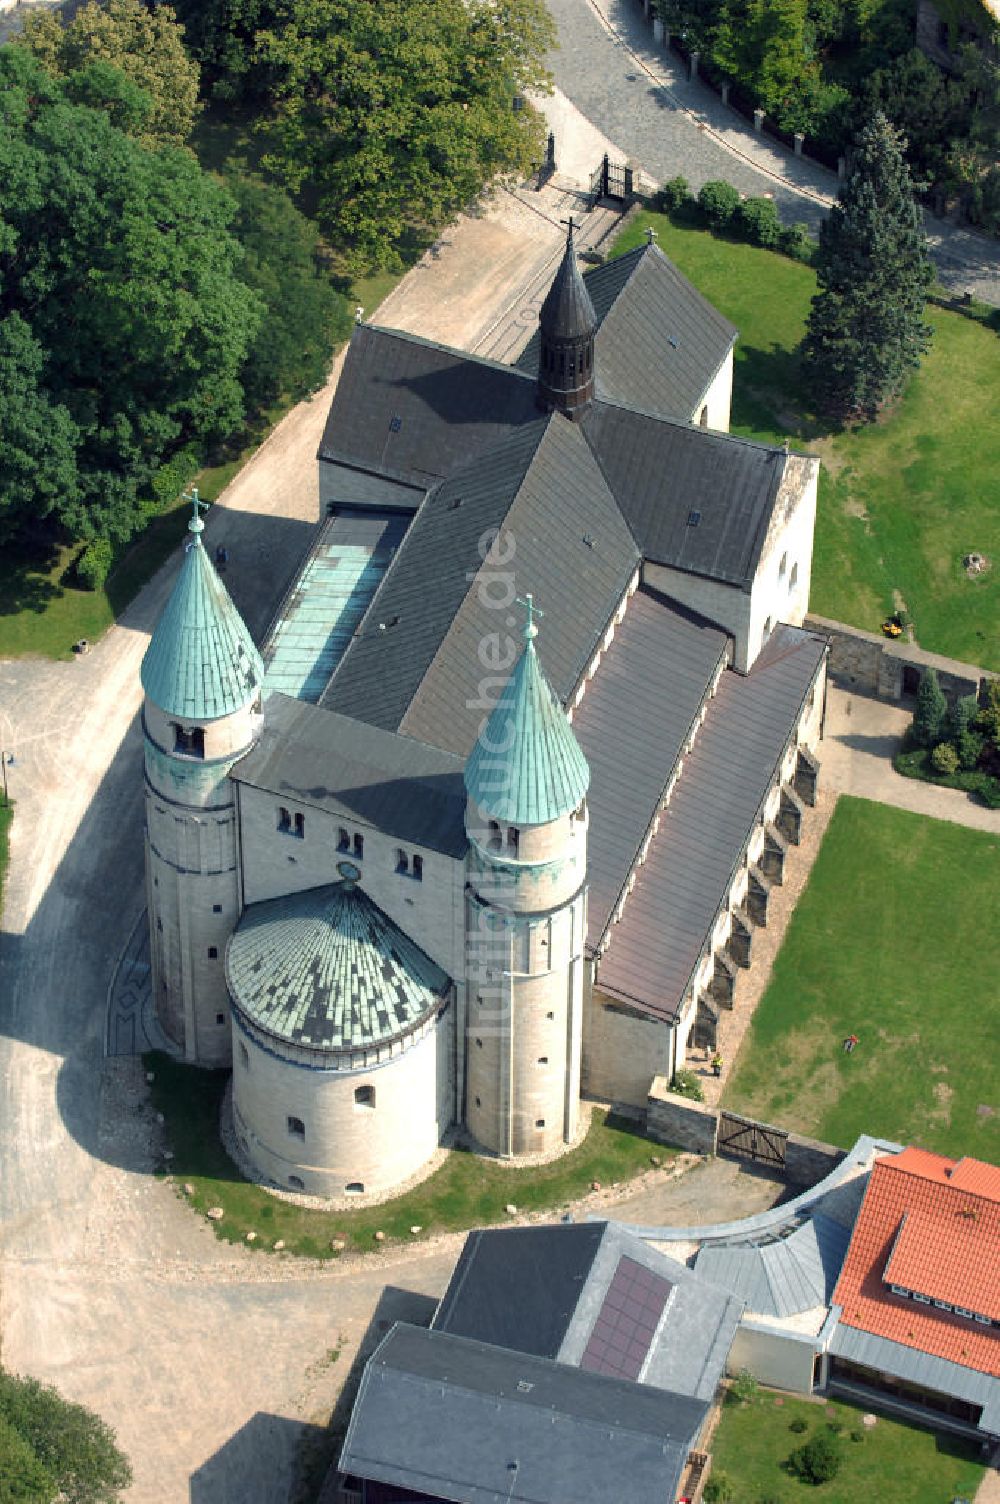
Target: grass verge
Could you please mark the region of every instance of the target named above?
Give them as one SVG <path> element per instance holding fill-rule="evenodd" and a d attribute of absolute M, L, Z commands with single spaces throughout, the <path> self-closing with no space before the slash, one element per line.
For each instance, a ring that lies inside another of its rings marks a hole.
<path fill-rule="evenodd" d="M 13 806 L 9 803 L 4 803 L 0 794 L 0 914 L 3 907 L 3 890 L 9 859 L 9 835 L 13 817 Z"/>
<path fill-rule="evenodd" d="M 685 215 L 643 214 L 618 238 L 615 254 L 642 242 L 647 223 L 656 226 L 663 249 L 696 286 L 741 332 L 736 348 L 732 431 L 773 443 L 787 438 L 823 458 L 813 563 L 811 605 L 818 613 L 872 630 L 902 599 L 923 647 L 989 668 L 1000 669 L 1000 642 L 993 626 L 1000 612 L 1000 513 L 992 499 L 991 477 L 1000 472 L 1000 425 L 983 423 L 982 393 L 1000 388 L 1000 340 L 991 325 L 933 306 L 927 316 L 935 331 L 932 348 L 897 407 L 876 425 L 832 433 L 804 406 L 798 352 L 816 282 L 811 268 L 770 251 L 714 236 Z M 968 578 L 961 560 L 974 550 L 986 554 L 996 565 L 984 575 Z"/>
<path fill-rule="evenodd" d="M 211 1223 L 220 1239 L 242 1243 L 251 1229 L 258 1235 L 254 1247 L 268 1249 L 281 1239 L 287 1252 L 317 1258 L 332 1258 L 331 1241 L 342 1238 L 349 1249 L 372 1250 L 376 1230 L 385 1232 L 385 1241 L 415 1241 L 409 1228 L 420 1225 L 421 1237 L 505 1221 L 505 1204 L 514 1203 L 522 1213 L 562 1209 L 585 1194 L 594 1179 L 606 1184 L 630 1179 L 671 1156 L 671 1151 L 648 1139 L 630 1123 L 596 1110 L 584 1141 L 557 1161 L 536 1167 L 510 1168 L 463 1151 L 450 1151 L 441 1167 L 413 1191 L 375 1207 L 338 1213 L 293 1205 L 242 1179 L 221 1145 L 218 1128 L 220 1108 L 229 1072 L 196 1070 L 158 1052 L 144 1056 L 146 1068 L 155 1075 L 151 1090 L 155 1108 L 164 1115 L 170 1148 L 174 1154 L 170 1172 L 179 1184 L 189 1183 L 195 1188 L 189 1202 L 200 1214 L 217 1205 L 225 1210 L 222 1220 Z"/>
<path fill-rule="evenodd" d="M 991 942 L 1000 874 L 1000 836 L 842 795 L 777 959 L 769 986 L 756 1011 L 725 1095 L 726 1107 L 848 1147 L 862 1131 L 942 1152 L 996 1161 L 1000 1154 L 1000 1016 L 993 1002 L 1000 993 L 1000 950 Z M 844 1054 L 841 1041 L 852 1032 L 861 1040 L 853 1054 Z"/>
<path fill-rule="evenodd" d="M 761 1390 L 752 1400 L 740 1401 L 728 1394 L 712 1446 L 714 1478 L 724 1473 L 733 1488 L 732 1498 L 752 1504 L 803 1504 L 820 1497 L 824 1504 L 853 1504 L 862 1499 L 878 1500 L 878 1504 L 918 1504 L 973 1497 L 984 1473 L 974 1444 L 879 1415 L 874 1427 L 864 1428 L 862 1408 L 835 1400 L 822 1405 Z M 789 1455 L 812 1436 L 827 1427 L 833 1428 L 842 1461 L 837 1477 L 818 1487 L 799 1480 L 786 1468 Z"/>

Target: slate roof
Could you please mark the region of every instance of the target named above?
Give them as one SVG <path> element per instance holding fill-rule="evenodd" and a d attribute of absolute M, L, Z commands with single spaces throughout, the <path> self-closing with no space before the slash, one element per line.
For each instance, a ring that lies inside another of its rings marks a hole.
<path fill-rule="evenodd" d="M 539 1357 L 556 1358 L 576 1309 L 584 1285 L 605 1234 L 605 1222 L 567 1225 L 481 1230 L 469 1234 L 432 1324 L 437 1330 Z"/>
<path fill-rule="evenodd" d="M 585 416 L 581 425 L 644 559 L 747 589 L 752 582 L 788 456 L 782 449 L 608 403 L 596 403 Z"/>
<path fill-rule="evenodd" d="M 402 841 L 460 858 L 467 849 L 464 820 L 466 802 L 462 760 L 437 748 L 281 694 L 271 694 L 265 702 L 264 728 L 254 748 L 231 769 L 234 781 L 371 826 Z"/>
<path fill-rule="evenodd" d="M 677 1014 L 735 868 L 826 651 L 826 640 L 797 628 L 779 624 L 747 676 L 724 673 L 651 847 L 598 966 L 596 984 L 602 992 L 657 1017 L 672 1018 Z"/>
<path fill-rule="evenodd" d="M 671 1500 L 708 1410 L 707 1403 L 622 1380 L 611 1379 L 438 1331 L 397 1324 L 379 1346 L 365 1369 L 339 1463 L 340 1471 L 463 1504 L 540 1504 L 642 1504 Z"/>
<path fill-rule="evenodd" d="M 594 949 L 605 931 L 681 751 L 728 648 L 728 634 L 644 587 L 635 592 L 596 673 L 574 714 L 573 728 L 590 768 L 588 852 L 588 943 Z M 641 714 L 635 713 L 640 690 L 643 702 Z"/>
<path fill-rule="evenodd" d="M 443 346 L 408 333 L 362 324 L 355 327 L 319 449 L 318 457 L 378 471 L 424 490 L 513 429 L 538 417 L 535 381 L 517 369 Z"/>
<path fill-rule="evenodd" d="M 568 719 L 544 673 L 533 642 L 538 630 L 529 620 L 522 651 L 467 760 L 464 775 L 467 792 L 481 815 L 519 826 L 537 826 L 551 822 L 578 809 L 590 784 L 589 768 Z"/>
<path fill-rule="evenodd" d="M 782 1236 L 768 1238 L 759 1244 L 703 1244 L 694 1262 L 695 1273 L 738 1296 L 754 1315 L 782 1318 L 830 1304 L 850 1238 L 850 1230 L 820 1213 L 815 1213 Z"/>
<path fill-rule="evenodd" d="M 875 1163 L 834 1298 L 842 1308 L 841 1324 L 1000 1378 L 1000 1330 L 891 1292 L 888 1271 L 899 1249 L 899 1268 L 907 1274 L 905 1284 L 916 1292 L 997 1320 L 998 1271 L 1000 1267 L 1000 1170 L 968 1159 L 957 1162 L 908 1148 L 898 1155 L 881 1158 Z"/>
<path fill-rule="evenodd" d="M 613 1343 L 628 1343 L 629 1354 L 641 1359 L 643 1384 L 709 1401 L 718 1386 L 743 1306 L 742 1299 L 703 1279 L 634 1236 L 630 1230 L 616 1223 L 605 1223 L 481 1231 L 470 1235 L 433 1323 L 435 1329 L 576 1366 L 587 1366 L 593 1343 L 612 1324 L 641 1318 L 627 1295 L 621 1300 L 619 1273 L 623 1266 L 640 1269 L 667 1287 L 668 1299 L 664 1317 L 642 1331 L 610 1336 Z"/>
<path fill-rule="evenodd" d="M 204 524 L 197 517 L 191 521 L 181 569 L 169 599 L 155 627 L 140 668 L 141 682 L 146 696 L 165 713 L 187 720 L 208 721 L 228 715 L 247 705 L 259 692 L 264 680 L 264 665 L 246 626 L 200 542 Z"/>
<path fill-rule="evenodd" d="M 594 366 L 597 396 L 603 400 L 686 421 L 690 419 L 736 340 L 737 331 L 686 279 L 656 244 L 644 245 L 583 274 L 582 282 L 591 300 L 597 320 Z M 540 340 L 537 331 L 517 360 L 517 368 L 533 377 L 538 371 Z"/>
<path fill-rule="evenodd" d="M 580 339 L 592 333 L 596 324 L 595 311 L 579 269 L 571 223 L 564 254 L 552 283 L 542 303 L 539 315 L 539 327 L 551 337 L 561 340 Z"/>
<path fill-rule="evenodd" d="M 277 1038 L 313 1048 L 338 1052 L 364 1049 L 410 1033 L 444 1000 L 450 985 L 447 975 L 352 881 L 340 882 L 248 906 L 226 948 L 226 976 L 235 1009 L 252 1023 Z"/>
<path fill-rule="evenodd" d="M 634 541 L 578 428 L 557 414 L 536 419 L 428 494 L 357 634 L 321 700 L 328 707 L 442 746 L 464 758 L 505 684 L 516 643 L 511 634 L 513 596 L 531 591 L 545 615 L 545 670 L 564 704 L 575 688 L 640 560 Z M 482 539 L 501 529 L 499 560 L 483 560 Z M 483 643 L 494 643 L 504 668 L 500 672 L 486 667 L 480 655 Z"/>

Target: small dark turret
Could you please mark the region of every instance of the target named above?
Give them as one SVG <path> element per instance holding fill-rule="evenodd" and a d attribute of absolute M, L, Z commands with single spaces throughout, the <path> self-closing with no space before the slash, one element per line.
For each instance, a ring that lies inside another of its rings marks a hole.
<path fill-rule="evenodd" d="M 564 257 L 540 311 L 540 347 L 538 381 L 538 403 L 546 411 L 558 410 L 574 421 L 583 416 L 594 397 L 594 343 L 597 321 L 592 302 L 577 264 L 574 240 L 574 223 L 570 218 Z"/>

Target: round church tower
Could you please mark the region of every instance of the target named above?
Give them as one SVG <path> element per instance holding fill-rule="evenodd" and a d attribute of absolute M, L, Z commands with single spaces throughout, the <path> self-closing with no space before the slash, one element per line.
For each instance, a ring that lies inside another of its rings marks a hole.
<path fill-rule="evenodd" d="M 208 1066 L 229 1065 L 231 1058 L 230 1010 L 224 970 L 224 947 L 239 918 L 236 810 L 229 769 L 253 744 L 259 728 L 264 667 L 247 629 L 203 547 L 198 497 L 195 491 L 184 560 L 174 589 L 153 634 L 142 663 L 147 895 L 150 932 L 151 982 L 158 1021 L 189 1061 Z"/>
<path fill-rule="evenodd" d="M 571 217 L 563 259 L 541 307 L 539 316 L 540 332 L 538 386 L 538 405 L 545 411 L 557 410 L 575 422 L 585 414 L 594 397 L 594 357 L 597 320 L 593 305 L 578 266 L 574 241 L 574 225 Z"/>
<path fill-rule="evenodd" d="M 550 1153 L 575 1137 L 579 1103 L 585 924 L 588 766 L 564 712 L 541 667 L 535 648 L 534 609 L 529 595 L 523 649 L 500 700 L 480 732 L 465 769 L 468 839 L 466 1125 L 482 1147 L 503 1156 Z"/>

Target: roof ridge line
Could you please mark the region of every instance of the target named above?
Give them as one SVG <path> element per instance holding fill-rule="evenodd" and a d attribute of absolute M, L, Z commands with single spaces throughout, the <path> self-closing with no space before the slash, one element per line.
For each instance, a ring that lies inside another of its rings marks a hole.
<path fill-rule="evenodd" d="M 534 378 L 514 365 L 455 346 L 391 326 L 372 323 L 366 323 L 360 327 L 377 335 L 401 339 L 409 343 L 440 351 L 480 365 L 516 376 L 520 380 L 533 382 Z"/>

